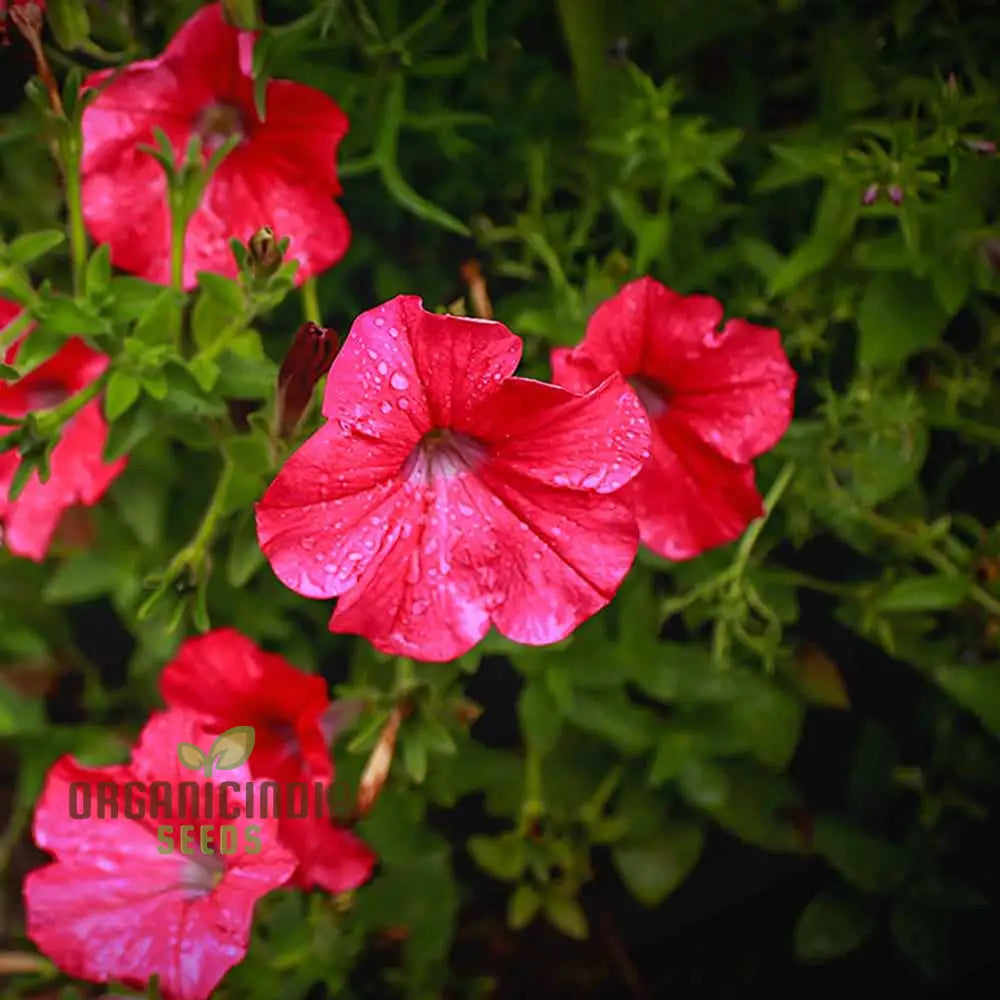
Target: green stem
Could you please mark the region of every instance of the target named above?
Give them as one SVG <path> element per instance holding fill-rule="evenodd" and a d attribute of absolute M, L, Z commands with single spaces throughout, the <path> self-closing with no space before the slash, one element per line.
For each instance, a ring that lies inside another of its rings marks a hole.
<path fill-rule="evenodd" d="M 65 180 L 74 294 L 78 296 L 84 295 L 86 291 L 86 271 L 88 251 L 88 240 L 83 216 L 80 159 L 81 140 L 79 134 L 74 134 L 62 144 Z"/>
<path fill-rule="evenodd" d="M 310 278 L 305 281 L 301 287 L 303 310 L 305 320 L 321 326 L 321 316 L 319 307 L 317 290 L 315 278 Z"/>
<path fill-rule="evenodd" d="M 520 828 L 522 835 L 528 832 L 536 821 L 544 815 L 545 810 L 543 794 L 542 755 L 536 747 L 529 741 L 526 750 L 525 773 L 525 794 L 521 809 Z"/>
<path fill-rule="evenodd" d="M 184 261 L 186 232 L 189 219 L 181 203 L 181 199 L 176 195 L 172 197 L 171 216 L 171 237 L 170 262 L 171 286 L 178 291 L 183 291 Z"/>
<path fill-rule="evenodd" d="M 189 555 L 191 563 L 197 563 L 201 561 L 212 539 L 221 516 L 222 505 L 232 480 L 235 469 L 232 462 L 226 457 L 209 506 L 197 531 L 186 551 Z"/>
<path fill-rule="evenodd" d="M 0 332 L 0 354 L 23 334 L 34 321 L 33 317 L 27 310 L 23 311 Z"/>
<path fill-rule="evenodd" d="M 731 587 L 738 590 L 738 582 L 744 573 L 753 549 L 773 511 L 793 478 L 796 465 L 792 462 L 787 462 L 781 470 L 764 499 L 765 514 L 751 525 L 741 541 L 733 565 L 734 578 Z"/>
<path fill-rule="evenodd" d="M 606 50 L 610 40 L 607 24 L 608 0 L 558 0 L 557 8 L 565 41 L 571 57 L 574 79 L 584 116 L 593 122 L 599 104 L 606 95 L 605 78 L 608 72 Z"/>

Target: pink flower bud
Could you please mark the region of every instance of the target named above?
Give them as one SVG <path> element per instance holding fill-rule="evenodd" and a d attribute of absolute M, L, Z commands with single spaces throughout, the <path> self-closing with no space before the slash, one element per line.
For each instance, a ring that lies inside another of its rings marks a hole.
<path fill-rule="evenodd" d="M 311 400 L 315 386 L 328 371 L 338 348 L 339 340 L 337 332 L 307 321 L 298 329 L 279 372 L 277 395 L 277 417 L 279 434 L 286 438 L 292 435 L 299 425 Z"/>

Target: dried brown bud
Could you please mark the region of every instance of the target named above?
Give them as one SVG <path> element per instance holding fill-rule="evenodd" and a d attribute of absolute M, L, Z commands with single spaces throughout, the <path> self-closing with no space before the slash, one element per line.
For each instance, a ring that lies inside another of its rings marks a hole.
<path fill-rule="evenodd" d="M 357 794 L 356 813 L 359 818 L 365 817 L 374 805 L 387 779 L 393 759 L 398 731 L 404 715 L 403 709 L 397 705 L 390 715 L 369 758 L 362 775 Z"/>
<path fill-rule="evenodd" d="M 276 411 L 278 434 L 284 438 L 291 436 L 299 426 L 312 398 L 315 386 L 328 371 L 338 348 L 339 340 L 337 332 L 307 321 L 298 329 L 279 372 Z"/>
<path fill-rule="evenodd" d="M 247 245 L 250 257 L 252 271 L 257 278 L 267 278 L 274 274 L 282 264 L 282 254 L 274 232 L 271 227 L 263 227 L 253 234 Z"/>

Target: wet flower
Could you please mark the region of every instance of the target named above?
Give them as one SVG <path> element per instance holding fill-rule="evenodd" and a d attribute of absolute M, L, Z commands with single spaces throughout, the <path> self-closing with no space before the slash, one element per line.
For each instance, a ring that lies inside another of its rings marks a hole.
<path fill-rule="evenodd" d="M 358 316 L 327 377 L 323 413 L 328 422 L 292 455 L 257 506 L 258 537 L 276 575 L 290 588 L 310 598 L 340 597 L 330 622 L 331 631 L 363 634 L 380 650 L 438 662 L 460 656 L 478 642 L 492 624 L 513 641 L 534 645 L 556 642 L 609 602 L 634 559 L 638 538 L 633 516 L 613 493 L 634 478 L 648 454 L 649 428 L 637 398 L 616 375 L 582 397 L 554 386 L 512 376 L 521 356 L 521 340 L 497 322 L 428 313 L 416 296 L 401 296 Z"/>
<path fill-rule="evenodd" d="M 311 401 L 316 384 L 326 375 L 332 363 L 338 347 L 338 337 L 336 332 L 307 321 L 297 331 L 279 372 L 277 391 L 276 411 L 279 434 L 283 437 L 290 437 L 299 425 Z"/>
<path fill-rule="evenodd" d="M 152 128 L 160 126 L 181 154 L 194 134 L 201 138 L 206 158 L 232 136 L 240 140 L 213 174 L 187 229 L 183 285 L 193 288 L 197 270 L 236 276 L 236 264 L 228 245 L 231 237 L 243 240 L 266 225 L 291 238 L 288 257 L 299 261 L 298 282 L 325 269 L 344 256 L 351 235 L 347 219 L 333 198 L 341 192 L 334 165 L 337 148 L 348 127 L 346 116 L 329 97 L 314 88 L 281 79 L 267 83 L 265 121 L 255 111 L 250 70 L 254 35 L 227 25 L 219 3 L 199 9 L 182 27 L 159 57 L 91 75 L 84 88 L 100 88 L 100 94 L 84 112 L 83 197 L 85 220 L 94 240 L 110 243 L 113 264 L 149 280 L 168 284 L 170 273 L 170 223 L 164 168 L 139 147 L 154 143 Z"/>
<path fill-rule="evenodd" d="M 66 424 L 49 460 L 50 476 L 43 484 L 36 469 L 16 500 L 9 499 L 9 490 L 22 457 L 14 450 L 0 452 L 0 543 L 14 554 L 37 561 L 43 560 L 64 513 L 76 504 L 95 505 L 125 465 L 125 458 L 106 464 L 102 456 L 109 432 L 98 399 L 85 404 Z M 109 361 L 77 338 L 72 338 L 49 360 L 14 382 L 0 382 L 0 415 L 17 418 L 58 405 L 100 376 Z M 19 307 L 0 299 L 0 323 L 4 328 L 19 314 Z M 16 340 L 1 360 L 14 364 L 21 342 Z M 0 427 L 0 435 L 10 429 Z"/>
<path fill-rule="evenodd" d="M 264 652 L 245 636 L 232 629 L 217 629 L 203 636 L 187 640 L 161 675 L 160 689 L 167 706 L 201 712 L 220 732 L 239 725 L 251 725 L 256 733 L 249 765 L 252 776 L 286 784 L 300 781 L 331 786 L 334 774 L 326 728 L 334 714 L 323 678 L 297 670 L 280 655 Z M 375 857 L 352 833 L 334 826 L 327 817 L 313 814 L 302 818 L 282 817 L 278 834 L 301 862 L 295 880 L 305 888 L 317 884 L 334 893 L 355 889 L 370 877 Z"/>
<path fill-rule="evenodd" d="M 228 795 L 202 775 L 181 765 L 177 745 L 186 742 L 209 747 L 214 735 L 194 713 L 173 711 L 154 715 L 145 726 L 129 765 L 89 769 L 64 756 L 50 770 L 33 820 L 36 845 L 56 856 L 53 863 L 30 873 L 23 884 L 28 936 L 38 948 L 71 976 L 95 982 L 117 981 L 142 989 L 155 974 L 164 1000 L 205 1000 L 225 974 L 246 954 L 254 905 L 266 893 L 285 884 L 295 869 L 295 858 L 278 841 L 276 821 L 244 816 L 238 796 Z M 181 808 L 180 782 L 196 783 L 201 801 L 212 806 L 212 819 Z M 251 777 L 245 766 L 225 771 L 225 779 L 242 785 Z M 102 809 L 98 784 L 113 786 Z"/>
<path fill-rule="evenodd" d="M 707 296 L 681 296 L 649 277 L 625 285 L 619 293 L 599 306 L 591 318 L 583 341 L 575 348 L 553 350 L 552 361 L 555 380 L 573 391 L 586 392 L 615 370 L 627 378 L 643 401 L 652 426 L 652 457 L 638 477 L 622 492 L 637 514 L 643 543 L 656 553 L 674 560 L 690 558 L 705 550 L 734 540 L 763 511 L 750 460 L 772 447 L 784 433 L 791 419 L 796 377 L 781 346 L 779 332 L 733 318 L 720 328 L 723 310 L 719 302 Z"/>

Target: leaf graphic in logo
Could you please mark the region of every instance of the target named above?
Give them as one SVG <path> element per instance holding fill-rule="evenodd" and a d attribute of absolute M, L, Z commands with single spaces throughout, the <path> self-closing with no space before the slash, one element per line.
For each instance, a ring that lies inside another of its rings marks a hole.
<path fill-rule="evenodd" d="M 210 774 L 213 767 L 218 770 L 234 770 L 247 761 L 254 747 L 255 737 L 254 727 L 249 726 L 236 726 L 219 735 L 213 743 L 208 755 L 209 761 L 206 765 L 206 775 Z"/>
<path fill-rule="evenodd" d="M 206 765 L 206 758 L 203 752 L 196 746 L 189 743 L 183 742 L 178 745 L 178 755 L 181 762 L 184 766 L 193 770 L 200 770 Z"/>

